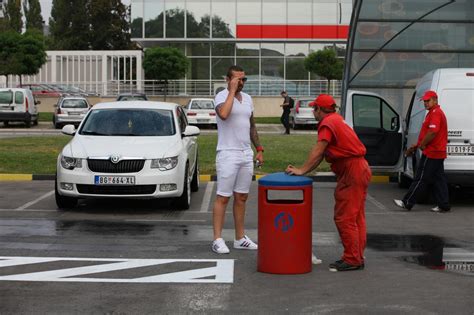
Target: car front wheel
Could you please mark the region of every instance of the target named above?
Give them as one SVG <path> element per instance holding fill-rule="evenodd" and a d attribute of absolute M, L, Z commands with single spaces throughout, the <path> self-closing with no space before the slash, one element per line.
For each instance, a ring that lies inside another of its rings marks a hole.
<path fill-rule="evenodd" d="M 181 196 L 176 198 L 175 200 L 175 204 L 176 208 L 181 210 L 185 210 L 189 209 L 191 200 L 191 181 L 189 178 L 188 174 L 189 170 L 188 171 L 189 166 L 187 164 L 186 166 L 184 180 L 184 184 L 183 191 Z"/>
<path fill-rule="evenodd" d="M 197 157 L 196 158 L 196 163 L 192 179 L 191 184 L 191 191 L 193 192 L 197 192 L 199 189 L 200 180 L 199 177 L 199 165 Z"/>

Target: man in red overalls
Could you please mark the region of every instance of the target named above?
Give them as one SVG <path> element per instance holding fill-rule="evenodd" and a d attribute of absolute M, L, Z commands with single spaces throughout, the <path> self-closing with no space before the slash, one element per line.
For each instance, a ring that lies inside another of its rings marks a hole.
<path fill-rule="evenodd" d="M 286 172 L 293 175 L 303 175 L 316 168 L 324 158 L 330 165 L 337 178 L 337 184 L 334 195 L 335 199 L 334 218 L 344 249 L 344 253 L 341 259 L 329 265 L 330 271 L 346 271 L 364 269 L 364 252 L 366 241 L 365 203 L 368 185 L 371 178 L 371 172 L 367 162 L 364 157 L 366 153 L 366 149 L 350 126 L 346 124 L 342 116 L 336 113 L 336 105 L 332 96 L 325 94 L 321 94 L 309 105 L 313 106 L 315 119 L 319 120 L 318 135 L 318 141 L 311 151 L 306 162 L 299 168 L 288 165 Z"/>

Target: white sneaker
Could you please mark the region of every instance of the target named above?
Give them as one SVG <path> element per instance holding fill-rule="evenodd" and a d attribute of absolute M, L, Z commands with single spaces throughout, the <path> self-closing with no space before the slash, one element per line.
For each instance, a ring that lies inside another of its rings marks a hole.
<path fill-rule="evenodd" d="M 256 250 L 258 249 L 258 245 L 253 242 L 248 236 L 244 235 L 244 237 L 239 240 L 234 240 L 234 248 L 237 249 L 252 250 Z"/>
<path fill-rule="evenodd" d="M 220 254 L 228 254 L 230 251 L 228 247 L 226 246 L 225 242 L 222 238 L 218 238 L 212 242 L 212 246 L 211 247 L 213 252 Z"/>
<path fill-rule="evenodd" d="M 317 258 L 314 254 L 313 252 L 312 254 L 312 260 L 311 258 L 312 264 L 316 265 L 319 264 L 323 263 L 322 262 L 322 260 Z"/>

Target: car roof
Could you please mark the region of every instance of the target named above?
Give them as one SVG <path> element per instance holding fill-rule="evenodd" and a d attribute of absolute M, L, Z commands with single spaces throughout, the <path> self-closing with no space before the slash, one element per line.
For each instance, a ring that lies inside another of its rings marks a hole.
<path fill-rule="evenodd" d="M 146 96 L 146 94 L 144 93 L 132 93 L 129 92 L 125 93 L 121 93 L 116 96 Z"/>
<path fill-rule="evenodd" d="M 0 91 L 11 91 L 15 92 L 16 91 L 29 92 L 32 90 L 25 88 L 0 88 Z"/>
<path fill-rule="evenodd" d="M 179 106 L 178 104 L 166 102 L 148 101 L 140 101 L 132 100 L 130 101 L 120 101 L 100 103 L 96 104 L 93 108 L 94 110 L 99 109 L 125 109 L 123 108 L 132 109 L 161 109 L 172 110 Z"/>
<path fill-rule="evenodd" d="M 192 101 L 196 101 L 200 100 L 209 101 L 214 101 L 214 99 L 212 98 L 193 98 L 189 100 Z"/>
<path fill-rule="evenodd" d="M 81 96 L 67 95 L 69 96 L 65 96 L 61 97 L 61 100 L 70 99 L 79 99 L 84 100 L 88 101 L 87 100 L 85 97 Z"/>

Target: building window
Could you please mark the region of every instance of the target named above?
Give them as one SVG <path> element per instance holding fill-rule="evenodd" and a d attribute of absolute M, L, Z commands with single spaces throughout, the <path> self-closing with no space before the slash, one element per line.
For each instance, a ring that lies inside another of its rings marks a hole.
<path fill-rule="evenodd" d="M 164 18 L 164 5 L 162 1 L 145 0 L 144 4 L 145 26 L 145 38 L 162 38 L 164 33 L 163 34 Z"/>
<path fill-rule="evenodd" d="M 211 11 L 210 6 L 211 2 L 208 0 L 186 0 L 187 19 L 186 32 L 188 38 L 209 38 L 210 34 L 210 19 Z"/>

